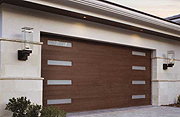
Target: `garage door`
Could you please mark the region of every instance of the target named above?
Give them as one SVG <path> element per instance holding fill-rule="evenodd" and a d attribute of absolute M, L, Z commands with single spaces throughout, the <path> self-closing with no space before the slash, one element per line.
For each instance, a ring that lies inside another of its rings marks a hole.
<path fill-rule="evenodd" d="M 151 103 L 151 51 L 149 50 L 119 45 L 115 45 L 106 43 L 90 41 L 60 36 L 62 37 L 50 36 L 41 36 L 41 41 L 44 43 L 42 49 L 42 77 L 46 80 L 44 80 L 43 103 L 46 106 L 52 105 L 69 112 L 90 110 L 111 108 L 124 107 L 136 106 L 145 105 L 150 105 Z"/>

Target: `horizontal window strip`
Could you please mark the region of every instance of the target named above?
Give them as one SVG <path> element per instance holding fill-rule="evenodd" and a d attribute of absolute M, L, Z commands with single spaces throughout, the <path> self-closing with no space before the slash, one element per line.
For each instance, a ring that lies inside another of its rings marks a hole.
<path fill-rule="evenodd" d="M 66 42 L 56 41 L 48 40 L 48 43 L 46 44 L 55 46 L 68 47 L 72 47 L 72 43 Z"/>
<path fill-rule="evenodd" d="M 72 80 L 48 80 L 47 83 L 47 85 L 72 85 Z"/>
<path fill-rule="evenodd" d="M 49 105 L 60 104 L 68 104 L 72 103 L 72 99 L 56 99 L 52 100 L 47 100 L 47 104 Z"/>
<path fill-rule="evenodd" d="M 143 99 L 147 97 L 144 95 L 132 95 L 132 99 Z"/>
<path fill-rule="evenodd" d="M 53 65 L 66 66 L 72 66 L 72 62 L 70 61 L 64 61 L 52 60 L 48 60 L 47 63 L 49 65 Z"/>
<path fill-rule="evenodd" d="M 146 56 L 146 53 L 142 52 L 134 51 L 132 51 L 132 55 L 142 56 Z"/>
<path fill-rule="evenodd" d="M 138 84 L 136 85 L 141 84 L 146 84 L 146 82 L 144 81 L 132 81 L 132 84 Z"/>
<path fill-rule="evenodd" d="M 146 67 L 142 66 L 132 66 L 132 69 L 135 70 L 146 70 Z"/>

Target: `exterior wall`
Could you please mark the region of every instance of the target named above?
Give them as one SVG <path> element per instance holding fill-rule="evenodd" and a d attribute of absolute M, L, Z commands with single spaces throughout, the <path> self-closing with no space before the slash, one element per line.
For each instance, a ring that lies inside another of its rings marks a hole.
<path fill-rule="evenodd" d="M 2 14 L 1 5 L 0 8 L 0 39 L 2 36 Z"/>
<path fill-rule="evenodd" d="M 20 42 L 14 42 L 5 40 L 1 40 L 1 63 L 2 61 L 1 68 L 2 68 L 1 73 L 1 78 L 13 78 L 11 77 L 20 78 L 24 77 L 27 78 L 40 78 L 41 76 L 41 65 L 39 61 L 41 61 L 41 45 L 33 45 L 33 53 L 32 53 L 27 61 L 19 61 L 17 55 L 18 55 L 17 52 L 19 50 L 21 50 L 21 46 L 22 46 Z M 20 71 L 22 72 L 19 72 Z"/>
<path fill-rule="evenodd" d="M 20 34 L 15 35 L 13 39 L 0 39 L 0 59 L 1 64 L 0 83 L 0 117 L 8 117 L 12 114 L 8 111 L 4 111 L 6 105 L 9 99 L 14 97 L 18 97 L 25 96 L 29 99 L 30 99 L 32 103 L 38 104 L 42 105 L 42 96 L 43 86 L 42 81 L 43 83 L 43 78 L 41 78 L 41 43 L 34 43 L 33 46 L 33 52 L 30 56 L 27 61 L 20 61 L 17 59 L 18 57 L 17 51 L 21 49 L 23 45 L 18 41 L 22 39 L 21 34 L 21 28 L 20 30 Z M 7 31 L 14 26 L 10 27 L 1 26 L 3 30 L 2 31 Z M 3 20 L 6 20 L 5 16 L 4 18 L 5 12 L 4 11 L 3 14 Z M 19 35 L 18 36 L 18 37 L 15 36 Z"/>
<path fill-rule="evenodd" d="M 152 59 L 152 104 L 155 105 L 162 105 L 171 104 L 177 102 L 177 96 L 180 95 L 180 72 L 179 68 L 180 66 L 180 62 L 178 59 L 175 63 L 175 66 L 172 68 L 168 68 L 168 70 L 163 70 L 163 68 L 162 67 L 166 60 L 164 59 Z M 178 53 L 175 54 L 178 56 Z M 176 51 L 178 51 L 177 49 Z"/>
<path fill-rule="evenodd" d="M 0 39 L 2 36 L 2 10 L 0 5 Z M 1 63 L 1 53 L 0 55 L 0 65 Z M 0 43 L 0 47 L 1 49 L 1 41 Z M 0 69 L 1 71 L 1 66 Z M 0 75 L 1 77 L 1 72 Z M 0 50 L 0 51 L 1 51 L 2 50 Z"/>
<path fill-rule="evenodd" d="M 34 41 L 40 42 L 40 32 L 47 32 L 72 36 L 88 39 L 108 42 L 121 44 L 125 45 L 151 49 L 153 50 L 152 59 L 152 103 L 156 105 L 168 104 L 169 103 L 174 103 L 176 98 L 180 93 L 180 60 L 177 59 L 180 58 L 180 42 L 159 37 L 122 29 L 90 22 L 85 21 L 67 17 L 24 8 L 17 7 L 8 5 L 4 5 L 2 11 L 3 9 L 3 24 L 2 37 L 5 38 L 14 40 L 17 39 L 21 39 L 21 28 L 25 26 L 32 27 L 34 28 Z M 0 97 L 0 103 L 3 107 L 7 103 L 7 99 L 13 96 L 18 96 L 22 95 L 26 96 L 31 99 L 35 103 L 42 104 L 42 80 L 38 79 L 41 77 L 41 45 L 34 45 L 33 52 L 28 61 L 24 62 L 17 60 L 17 50 L 20 49 L 20 43 L 15 42 L 1 41 L 1 76 L 3 79 L 8 78 L 8 80 L 0 80 L 1 84 L 0 83 L 1 90 L 5 90 L 7 88 L 2 86 L 4 81 L 10 90 L 2 93 Z M 168 50 L 175 50 L 176 58 L 177 60 L 174 67 L 169 69 L 165 71 L 163 69 L 163 64 L 165 61 L 166 54 Z M 26 89 L 21 90 L 18 85 L 23 82 L 28 84 L 21 85 L 24 87 L 28 86 L 29 94 L 27 93 Z M 17 81 L 16 78 L 31 79 L 31 81 L 27 80 Z M 37 87 L 37 90 L 30 89 L 33 87 Z M 38 93 L 38 96 L 33 94 Z M 18 87 L 16 89 L 12 87 Z M 9 92 L 15 92 L 12 94 Z M 1 112 L 4 107 L 0 110 Z M 12 81 L 10 80 L 15 79 Z"/>
<path fill-rule="evenodd" d="M 31 80 L 20 79 L 16 79 L 12 78 L 12 79 L 7 78 L 7 81 L 6 79 L 2 80 L 1 78 L 0 83 L 0 95 L 1 93 L 0 100 L 0 117 L 10 117 L 11 113 L 8 111 L 4 111 L 7 103 L 10 98 L 14 97 L 18 97 L 25 96 L 29 98 L 27 99 L 31 99 L 32 102 L 36 104 L 42 104 L 42 80 L 35 80 L 29 79 Z"/>
<path fill-rule="evenodd" d="M 0 88 L 0 117 L 8 117 L 10 116 L 8 111 L 3 111 L 5 109 L 5 106 L 10 98 L 14 97 L 18 97 L 25 96 L 29 99 L 31 99 L 32 103 L 41 104 L 42 104 L 42 78 L 40 78 L 40 74 L 41 68 L 40 69 L 41 53 L 41 45 L 38 45 L 34 44 L 33 47 L 33 52 L 32 54 L 27 61 L 18 61 L 17 56 L 17 51 L 21 49 L 21 43 L 16 41 L 12 42 L 14 41 L 0 40 L 1 46 L 1 67 Z M 2 111 L 4 112 L 3 114 Z"/>

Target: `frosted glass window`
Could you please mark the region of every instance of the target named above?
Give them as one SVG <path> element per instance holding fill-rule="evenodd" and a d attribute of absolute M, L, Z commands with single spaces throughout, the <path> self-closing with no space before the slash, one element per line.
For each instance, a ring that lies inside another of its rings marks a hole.
<path fill-rule="evenodd" d="M 52 100 L 47 100 L 47 104 L 49 105 L 58 104 L 68 104 L 72 103 L 72 99 L 56 99 Z"/>
<path fill-rule="evenodd" d="M 146 70 L 146 67 L 140 66 L 132 66 L 132 69 L 135 70 Z"/>
<path fill-rule="evenodd" d="M 67 42 L 57 41 L 48 40 L 48 45 L 58 46 L 67 47 L 72 47 L 72 43 Z"/>
<path fill-rule="evenodd" d="M 132 55 L 142 56 L 146 56 L 146 53 L 142 52 L 132 51 Z"/>
<path fill-rule="evenodd" d="M 49 85 L 72 85 L 72 81 L 70 80 L 48 80 L 47 83 Z"/>
<path fill-rule="evenodd" d="M 146 84 L 146 82 L 144 81 L 132 81 L 132 84 L 138 84 L 136 85 L 141 84 Z"/>
<path fill-rule="evenodd" d="M 143 99 L 147 97 L 144 95 L 132 95 L 132 99 Z"/>
<path fill-rule="evenodd" d="M 47 63 L 49 65 L 54 65 L 67 66 L 72 66 L 72 62 L 70 61 L 64 61 L 52 60 L 48 60 Z"/>

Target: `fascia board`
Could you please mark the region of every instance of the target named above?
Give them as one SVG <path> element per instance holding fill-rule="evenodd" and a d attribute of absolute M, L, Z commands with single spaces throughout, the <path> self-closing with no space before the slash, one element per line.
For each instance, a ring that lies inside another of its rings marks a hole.
<path fill-rule="evenodd" d="M 92 12 L 87 11 L 83 9 L 77 8 L 74 6 L 68 6 L 66 5 L 73 1 L 74 1 L 74 0 L 66 0 L 65 4 L 61 4 L 64 2 L 62 2 L 58 4 L 57 1 L 53 2 L 53 0 L 52 1 L 40 0 L 23 0 L 26 1 L 38 4 L 45 5 L 51 7 L 62 9 L 66 10 L 83 14 L 86 14 L 91 16 L 95 16 L 100 18 L 107 19 L 113 21 L 130 25 L 146 29 L 151 30 L 158 32 L 167 34 L 175 36 L 180 37 L 179 32 L 180 34 L 180 26 L 172 23 L 166 22 L 161 20 L 146 16 L 142 14 L 140 14 L 130 11 L 127 10 L 122 8 L 118 8 L 118 10 L 123 12 L 124 13 L 120 15 L 124 15 L 124 17 L 129 17 L 129 18 L 138 20 L 142 21 L 142 24 L 138 24 L 134 22 L 128 22 L 120 19 L 114 18 L 113 18 L 110 16 L 105 16 L 105 15 Z M 151 23 L 151 24 L 165 28 L 169 31 L 160 30 L 156 28 L 147 26 L 146 25 L 145 23 Z M 105 7 L 111 7 L 113 6 L 108 4 L 97 2 L 97 1 L 94 3 L 93 0 L 87 0 L 88 2 L 98 5 L 100 4 L 102 5 L 100 6 L 105 5 Z M 85 4 L 83 5 L 87 5 L 87 7 L 93 7 L 94 9 L 94 6 L 88 6 L 90 4 Z M 76 1 L 82 1 L 81 0 L 75 0 Z M 173 30 L 177 33 L 175 33 L 171 30 Z M 109 10 L 107 9 L 101 9 L 104 10 Z M 87 1 L 86 0 L 84 0 L 83 1 L 84 1 Z M 78 2 L 78 3 L 79 5 L 80 3 Z M 77 4 L 77 2 L 75 3 Z M 114 6 L 113 7 L 114 9 Z"/>

